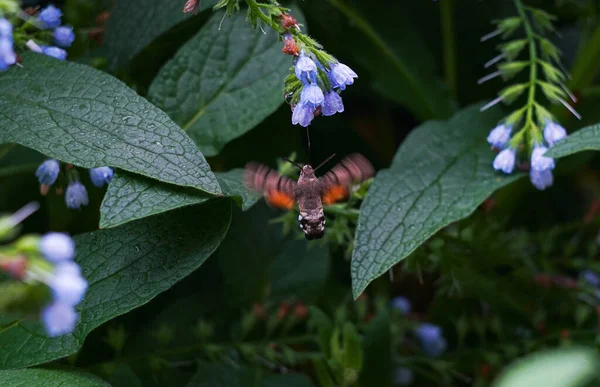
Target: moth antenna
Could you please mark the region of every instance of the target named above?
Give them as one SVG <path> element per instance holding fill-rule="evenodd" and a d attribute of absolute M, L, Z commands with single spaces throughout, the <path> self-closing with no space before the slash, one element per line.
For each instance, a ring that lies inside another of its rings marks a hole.
<path fill-rule="evenodd" d="M 326 159 L 314 169 L 314 173 L 315 172 L 321 167 L 328 162 L 334 157 L 337 155 L 334 153 Z"/>
<path fill-rule="evenodd" d="M 301 166 L 297 163 L 293 161 L 287 157 L 283 157 L 284 160 L 295 166 L 301 170 L 302 170 L 302 166 Z"/>

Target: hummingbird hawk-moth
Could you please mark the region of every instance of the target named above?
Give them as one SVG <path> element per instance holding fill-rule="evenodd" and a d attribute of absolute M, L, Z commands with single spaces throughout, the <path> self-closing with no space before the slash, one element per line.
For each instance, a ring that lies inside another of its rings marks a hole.
<path fill-rule="evenodd" d="M 246 165 L 244 179 L 247 187 L 264 195 L 267 202 L 272 206 L 288 210 L 292 210 L 297 202 L 300 213 L 298 219 L 300 227 L 308 240 L 323 238 L 325 222 L 323 204 L 329 205 L 347 198 L 352 185 L 363 181 L 374 175 L 374 170 L 370 162 L 363 156 L 359 154 L 353 154 L 346 157 L 320 179 L 316 177 L 315 172 L 323 165 L 336 155 L 333 155 L 315 168 L 308 164 L 301 166 L 288 159 L 285 159 L 300 169 L 300 175 L 297 182 L 280 174 L 264 165 L 252 162 Z"/>

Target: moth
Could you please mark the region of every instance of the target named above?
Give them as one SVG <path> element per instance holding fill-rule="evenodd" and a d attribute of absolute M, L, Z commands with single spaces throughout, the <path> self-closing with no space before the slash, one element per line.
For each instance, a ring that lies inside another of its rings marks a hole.
<path fill-rule="evenodd" d="M 297 202 L 300 213 L 298 217 L 299 225 L 308 240 L 319 239 L 323 237 L 326 224 L 323 209 L 323 204 L 329 205 L 348 198 L 351 185 L 365 180 L 374 175 L 374 169 L 370 162 L 363 156 L 357 153 L 346 157 L 319 179 L 315 174 L 318 169 L 333 158 L 335 154 L 328 158 L 315 168 L 308 164 L 302 166 L 286 158 L 288 162 L 300 169 L 300 176 L 296 182 L 286 176 L 280 174 L 264 165 L 252 162 L 245 166 L 244 181 L 249 189 L 262 193 L 269 204 L 275 207 L 287 210 L 292 210 Z"/>

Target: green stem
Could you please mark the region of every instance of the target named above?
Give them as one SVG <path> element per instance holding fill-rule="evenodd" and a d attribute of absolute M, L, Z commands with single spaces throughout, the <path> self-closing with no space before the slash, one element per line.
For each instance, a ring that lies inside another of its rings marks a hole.
<path fill-rule="evenodd" d="M 262 13 L 261 7 L 265 8 L 272 7 L 265 4 L 258 3 L 256 0 L 244 0 L 248 6 L 251 13 L 255 15 L 260 19 L 268 26 L 273 29 L 277 32 L 280 32 L 280 27 L 278 23 L 277 23 L 270 17 L 263 12 Z"/>
<path fill-rule="evenodd" d="M 443 48 L 444 64 L 444 75 L 449 88 L 452 95 L 456 98 L 457 94 L 457 62 L 455 42 L 455 35 L 453 15 L 453 9 L 452 0 L 445 0 L 440 2 L 441 22 Z"/>
<path fill-rule="evenodd" d="M 0 334 L 1 334 L 10 329 L 16 326 L 20 323 L 21 320 L 16 320 L 6 325 L 2 326 L 0 326 Z"/>
<path fill-rule="evenodd" d="M 600 68 L 597 63 L 600 59 L 600 25 L 594 31 L 590 37 L 585 43 L 580 45 L 571 73 L 572 77 L 568 85 L 571 90 L 580 90 L 590 85 L 596 77 Z"/>

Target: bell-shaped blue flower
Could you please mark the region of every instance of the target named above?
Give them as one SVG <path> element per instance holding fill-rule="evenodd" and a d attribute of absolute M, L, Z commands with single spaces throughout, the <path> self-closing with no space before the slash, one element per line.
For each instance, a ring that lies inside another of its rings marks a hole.
<path fill-rule="evenodd" d="M 294 125 L 299 124 L 304 127 L 309 126 L 314 117 L 314 108 L 306 104 L 298 103 L 294 108 L 292 115 L 292 122 Z"/>
<path fill-rule="evenodd" d="M 531 156 L 531 169 L 538 171 L 545 171 L 554 169 L 555 165 L 554 159 L 549 157 L 543 156 L 548 149 L 544 146 L 536 145 L 533 150 Z"/>
<path fill-rule="evenodd" d="M 554 122 L 548 120 L 544 128 L 543 134 L 546 141 L 551 148 L 555 143 L 567 137 L 567 133 L 565 129 L 560 125 Z"/>
<path fill-rule="evenodd" d="M 315 63 L 311 58 L 307 56 L 302 52 L 296 61 L 294 70 L 296 77 L 306 85 L 311 81 L 315 81 L 317 74 L 317 67 Z"/>
<path fill-rule="evenodd" d="M 61 47 L 65 48 L 70 47 L 75 39 L 75 35 L 72 27 L 68 26 L 60 26 L 55 29 L 53 33 L 53 37 L 56 44 Z"/>
<path fill-rule="evenodd" d="M 594 271 L 592 270 L 586 269 L 588 270 L 584 270 L 581 274 L 582 279 L 589 284 L 594 287 L 599 287 L 600 285 L 600 275 Z"/>
<path fill-rule="evenodd" d="M 65 194 L 65 202 L 68 208 L 74 209 L 78 209 L 82 206 L 88 205 L 88 198 L 87 191 L 84 185 L 77 181 L 69 183 L 66 189 Z"/>
<path fill-rule="evenodd" d="M 75 306 L 80 303 L 84 296 L 88 286 L 87 282 L 81 275 L 81 271 L 78 265 L 73 262 L 64 262 L 56 265 L 48 284 L 53 294 L 54 300 L 66 305 Z"/>
<path fill-rule="evenodd" d="M 411 302 L 407 298 L 400 296 L 399 296 L 392 299 L 391 304 L 392 308 L 397 310 L 401 312 L 403 314 L 407 314 L 411 312 L 412 306 Z"/>
<path fill-rule="evenodd" d="M 504 124 L 501 124 L 492 129 L 487 138 L 487 142 L 491 145 L 495 147 L 500 149 L 504 147 L 510 138 L 512 127 Z"/>
<path fill-rule="evenodd" d="M 4 18 L 0 18 L 0 38 L 5 38 L 11 41 L 12 41 L 13 38 L 12 34 L 13 30 L 13 26 L 12 25 L 8 20 Z"/>
<path fill-rule="evenodd" d="M 324 102 L 323 102 L 321 111 L 322 115 L 326 116 L 330 116 L 336 113 L 340 113 L 344 111 L 344 107 L 342 99 L 340 95 L 336 92 L 332 90 L 325 94 L 324 98 Z"/>
<path fill-rule="evenodd" d="M 60 165 L 58 161 L 54 159 L 50 159 L 45 161 L 40 165 L 36 171 L 35 176 L 39 179 L 40 184 L 47 185 L 51 185 L 55 183 L 59 174 L 60 170 Z"/>
<path fill-rule="evenodd" d="M 43 28 L 52 29 L 58 27 L 61 23 L 62 12 L 57 8 L 52 5 L 49 5 L 40 12 L 37 19 L 41 24 Z"/>
<path fill-rule="evenodd" d="M 309 106 L 313 108 L 313 109 L 323 104 L 324 100 L 324 95 L 322 89 L 315 83 L 311 82 L 304 86 L 300 98 L 300 104 L 304 104 Z"/>
<path fill-rule="evenodd" d="M 105 166 L 105 167 L 94 168 L 89 170 L 90 179 L 95 186 L 101 187 L 105 184 L 109 184 L 113 177 L 114 173 L 113 169 L 109 167 Z"/>
<path fill-rule="evenodd" d="M 346 86 L 354 83 L 354 78 L 357 78 L 358 76 L 351 68 L 346 65 L 342 63 L 337 62 L 330 65 L 331 70 L 328 74 L 332 87 L 336 88 L 340 88 L 341 90 L 345 90 Z"/>
<path fill-rule="evenodd" d="M 43 46 L 42 49 L 43 54 L 53 57 L 60 60 L 66 60 L 67 56 L 67 52 L 65 50 L 58 47 L 52 46 Z"/>
<path fill-rule="evenodd" d="M 56 263 L 73 260 L 75 252 L 75 245 L 73 239 L 66 234 L 55 232 L 51 232 L 46 234 L 41 238 L 39 246 L 40 253 L 50 262 Z"/>
<path fill-rule="evenodd" d="M 66 334 L 72 332 L 75 326 L 78 316 L 73 306 L 56 301 L 42 309 L 41 317 L 47 336 L 54 337 Z"/>
<path fill-rule="evenodd" d="M 549 169 L 541 171 L 531 168 L 530 171 L 530 180 L 533 185 L 539 190 L 543 190 L 553 185 L 553 177 L 552 173 Z"/>
<path fill-rule="evenodd" d="M 510 148 L 506 148 L 499 153 L 495 158 L 493 162 L 493 166 L 495 170 L 500 170 L 507 174 L 512 173 L 515 165 L 516 157 L 516 153 L 514 149 Z"/>
<path fill-rule="evenodd" d="M 16 63 L 16 55 L 14 51 L 13 43 L 12 39 L 5 37 L 0 37 L 0 71 L 6 70 L 11 66 Z"/>
<path fill-rule="evenodd" d="M 417 327 L 415 333 L 421 344 L 422 349 L 427 355 L 432 356 L 438 356 L 445 351 L 447 347 L 447 343 L 444 337 L 443 337 L 441 328 L 439 326 L 429 323 L 423 323 Z"/>

